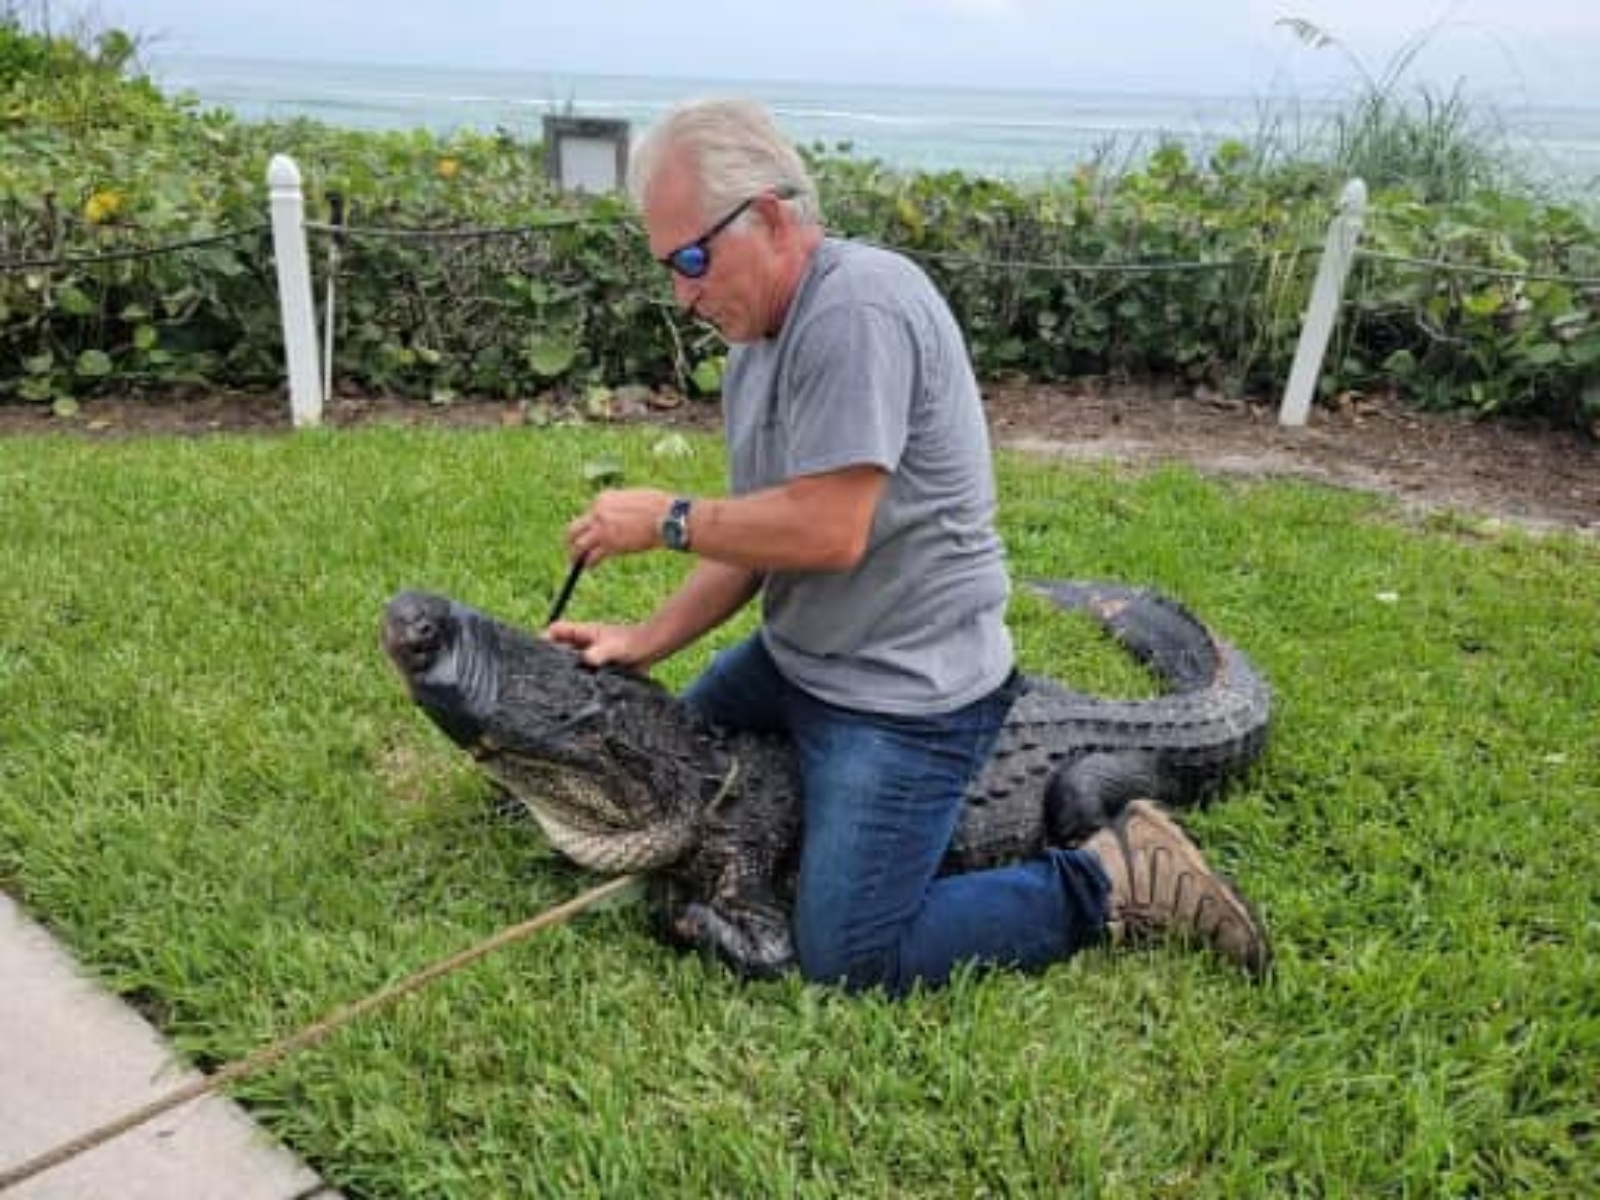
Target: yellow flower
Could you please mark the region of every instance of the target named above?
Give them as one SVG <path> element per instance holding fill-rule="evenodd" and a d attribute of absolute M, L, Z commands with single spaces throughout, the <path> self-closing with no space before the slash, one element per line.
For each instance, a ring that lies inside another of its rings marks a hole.
<path fill-rule="evenodd" d="M 102 223 L 115 217 L 122 208 L 124 197 L 116 190 L 102 190 L 94 193 L 84 205 L 84 219 L 91 224 Z"/>
<path fill-rule="evenodd" d="M 459 171 L 459 162 L 454 158 L 446 157 L 438 160 L 436 167 L 436 172 L 439 177 L 446 180 L 453 179 Z"/>

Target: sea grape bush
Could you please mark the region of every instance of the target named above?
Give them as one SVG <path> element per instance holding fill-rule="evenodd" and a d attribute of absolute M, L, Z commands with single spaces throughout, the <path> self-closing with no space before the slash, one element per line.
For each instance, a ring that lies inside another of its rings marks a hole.
<path fill-rule="evenodd" d="M 91 47 L 0 26 L 0 400 L 59 403 L 95 393 L 282 386 L 281 336 L 266 209 L 265 169 L 273 153 L 290 154 L 304 175 L 310 219 L 327 222 L 337 196 L 350 232 L 312 234 L 316 297 L 335 296 L 334 367 L 340 386 L 442 401 L 469 395 L 518 397 L 638 383 L 714 393 L 724 348 L 711 332 L 682 318 L 627 206 L 620 198 L 561 196 L 543 179 L 538 145 L 512 133 L 354 132 L 307 121 L 246 122 L 161 93 L 133 70 L 129 39 L 105 34 Z M 951 299 L 982 374 L 1174 376 L 1239 394 L 1273 395 L 1287 375 L 1322 240 L 1343 178 L 1331 163 L 1272 160 L 1243 143 L 1229 143 L 1203 162 L 1168 144 L 1139 162 L 1064 164 L 1060 176 L 1026 185 L 950 172 L 902 173 L 838 147 L 807 147 L 833 231 L 898 247 L 917 257 Z M 1403 179 L 1376 181 L 1359 265 L 1322 383 L 1324 394 L 1393 389 L 1420 405 L 1600 423 L 1600 241 L 1591 213 L 1499 190 L 1441 203 Z M 167 253 L 140 252 L 174 243 L 199 243 Z"/>

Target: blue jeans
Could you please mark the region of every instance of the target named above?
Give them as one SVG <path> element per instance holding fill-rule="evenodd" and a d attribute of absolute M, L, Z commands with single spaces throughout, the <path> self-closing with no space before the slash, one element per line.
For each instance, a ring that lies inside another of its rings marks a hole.
<path fill-rule="evenodd" d="M 900 996 L 917 985 L 940 986 L 960 963 L 1035 968 L 1062 959 L 1104 937 L 1108 881 L 1094 855 L 1055 848 L 1032 860 L 979 872 L 935 877 L 960 816 L 964 791 L 987 758 L 1015 694 L 1014 682 L 950 714 L 911 717 L 871 713 L 828 704 L 786 681 L 757 634 L 718 656 L 682 697 L 707 719 L 728 728 L 786 732 L 796 741 L 804 790 L 803 841 L 793 922 L 800 969 L 807 979 L 857 990 L 879 987 Z"/>

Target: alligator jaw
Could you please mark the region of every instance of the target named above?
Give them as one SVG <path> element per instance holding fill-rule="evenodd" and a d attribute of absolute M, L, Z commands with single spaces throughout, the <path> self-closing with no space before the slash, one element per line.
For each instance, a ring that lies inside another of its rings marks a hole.
<path fill-rule="evenodd" d="M 690 849 L 696 837 L 692 821 L 672 820 L 630 825 L 631 813 L 612 800 L 602 773 L 539 761 L 501 750 L 488 750 L 478 756 L 480 764 L 528 810 L 554 848 L 586 868 L 610 872 L 648 871 L 671 865 Z"/>

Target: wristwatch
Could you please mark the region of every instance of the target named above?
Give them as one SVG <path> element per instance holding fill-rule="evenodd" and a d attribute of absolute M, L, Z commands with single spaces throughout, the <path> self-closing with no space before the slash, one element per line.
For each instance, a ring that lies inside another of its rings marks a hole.
<path fill-rule="evenodd" d="M 662 542 L 667 549 L 683 552 L 690 550 L 690 539 L 688 520 L 692 504 L 691 498 L 679 497 L 674 499 L 666 516 L 662 519 L 659 529 Z"/>

